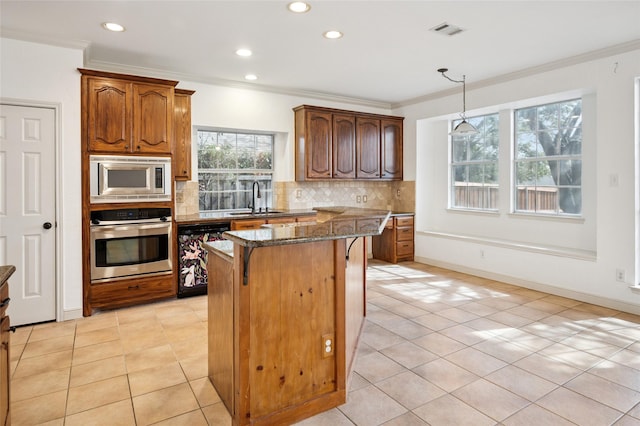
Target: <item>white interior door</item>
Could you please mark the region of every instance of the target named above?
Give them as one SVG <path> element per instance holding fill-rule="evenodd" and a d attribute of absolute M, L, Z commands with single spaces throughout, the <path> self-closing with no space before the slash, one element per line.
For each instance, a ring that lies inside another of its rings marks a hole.
<path fill-rule="evenodd" d="M 56 272 L 55 173 L 55 114 L 54 109 L 0 104 L 0 228 L 0 264 L 16 266 L 16 271 L 8 282 L 11 300 L 8 310 L 12 325 L 20 325 L 56 319 Z"/>

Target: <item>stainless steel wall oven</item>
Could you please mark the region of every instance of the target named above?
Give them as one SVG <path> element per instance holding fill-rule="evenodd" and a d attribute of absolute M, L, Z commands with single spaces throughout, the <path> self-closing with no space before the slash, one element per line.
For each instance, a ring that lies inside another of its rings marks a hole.
<path fill-rule="evenodd" d="M 91 282 L 97 282 L 172 273 L 172 250 L 171 237 L 172 233 L 171 214 L 171 208 L 132 208 L 97 211 L 91 212 L 90 238 L 91 246 Z"/>

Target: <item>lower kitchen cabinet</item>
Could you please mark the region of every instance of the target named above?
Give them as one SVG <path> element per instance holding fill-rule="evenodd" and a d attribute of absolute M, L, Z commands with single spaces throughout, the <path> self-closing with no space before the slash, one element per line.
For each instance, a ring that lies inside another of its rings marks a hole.
<path fill-rule="evenodd" d="M 0 425 L 11 425 L 10 408 L 10 333 L 11 329 L 9 316 L 5 316 L 10 301 L 9 294 L 9 285 L 8 280 L 15 270 L 15 266 L 2 266 L 0 269 L 0 362 Z"/>
<path fill-rule="evenodd" d="M 174 273 L 164 275 L 100 283 L 91 285 L 91 304 L 92 308 L 113 308 L 126 306 L 144 302 L 157 300 L 175 296 L 176 292 L 174 278 Z"/>
<path fill-rule="evenodd" d="M 414 261 L 414 214 L 394 214 L 388 221 L 386 227 L 381 235 L 372 237 L 372 244 L 373 258 L 386 261 L 392 263 L 396 263 L 402 261 Z"/>

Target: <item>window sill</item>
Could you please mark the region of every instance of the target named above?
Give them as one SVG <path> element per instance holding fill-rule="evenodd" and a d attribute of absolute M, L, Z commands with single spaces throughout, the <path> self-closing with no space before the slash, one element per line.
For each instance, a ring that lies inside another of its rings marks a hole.
<path fill-rule="evenodd" d="M 522 212 L 513 212 L 508 214 L 509 216 L 514 218 L 534 220 L 557 221 L 567 223 L 567 222 L 580 223 L 585 223 L 585 218 L 581 216 L 564 216 L 556 215 L 538 214 Z"/>
<path fill-rule="evenodd" d="M 453 208 L 449 207 L 451 208 L 447 208 L 447 212 L 458 214 L 477 214 L 495 216 L 499 216 L 500 212 L 497 210 L 491 210 L 471 209 Z"/>
<path fill-rule="evenodd" d="M 593 261 L 597 261 L 597 252 L 588 250 L 584 250 L 557 246 L 549 246 L 537 244 L 490 238 L 467 235 L 429 231 L 417 231 L 418 234 L 429 236 L 486 245 L 547 255 L 571 258 L 580 260 Z M 638 289 L 640 292 L 640 285 Z"/>

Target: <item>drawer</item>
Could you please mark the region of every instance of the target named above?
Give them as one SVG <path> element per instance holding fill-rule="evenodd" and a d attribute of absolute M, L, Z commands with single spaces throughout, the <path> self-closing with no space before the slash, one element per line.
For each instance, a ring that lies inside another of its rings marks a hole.
<path fill-rule="evenodd" d="M 400 242 L 396 242 L 396 256 L 399 257 L 405 256 L 414 254 L 413 253 L 414 248 L 414 244 L 413 241 L 404 241 Z"/>
<path fill-rule="evenodd" d="M 163 298 L 174 297 L 176 292 L 173 280 L 173 274 L 159 276 L 110 282 L 91 285 L 91 305 L 96 308 L 105 307 L 113 307 L 124 306 Z"/>
<path fill-rule="evenodd" d="M 412 227 L 414 223 L 414 217 L 412 216 L 400 216 L 402 217 L 397 217 L 395 218 L 395 222 L 397 227 L 406 226 L 410 226 Z"/>
<path fill-rule="evenodd" d="M 251 219 L 247 220 L 235 220 L 231 222 L 231 230 L 245 230 L 258 229 L 264 224 L 266 224 L 266 220 L 260 219 L 254 220 Z"/>
<path fill-rule="evenodd" d="M 396 240 L 399 241 L 409 241 L 413 240 L 414 236 L 414 228 L 412 227 L 398 227 L 396 231 Z"/>

